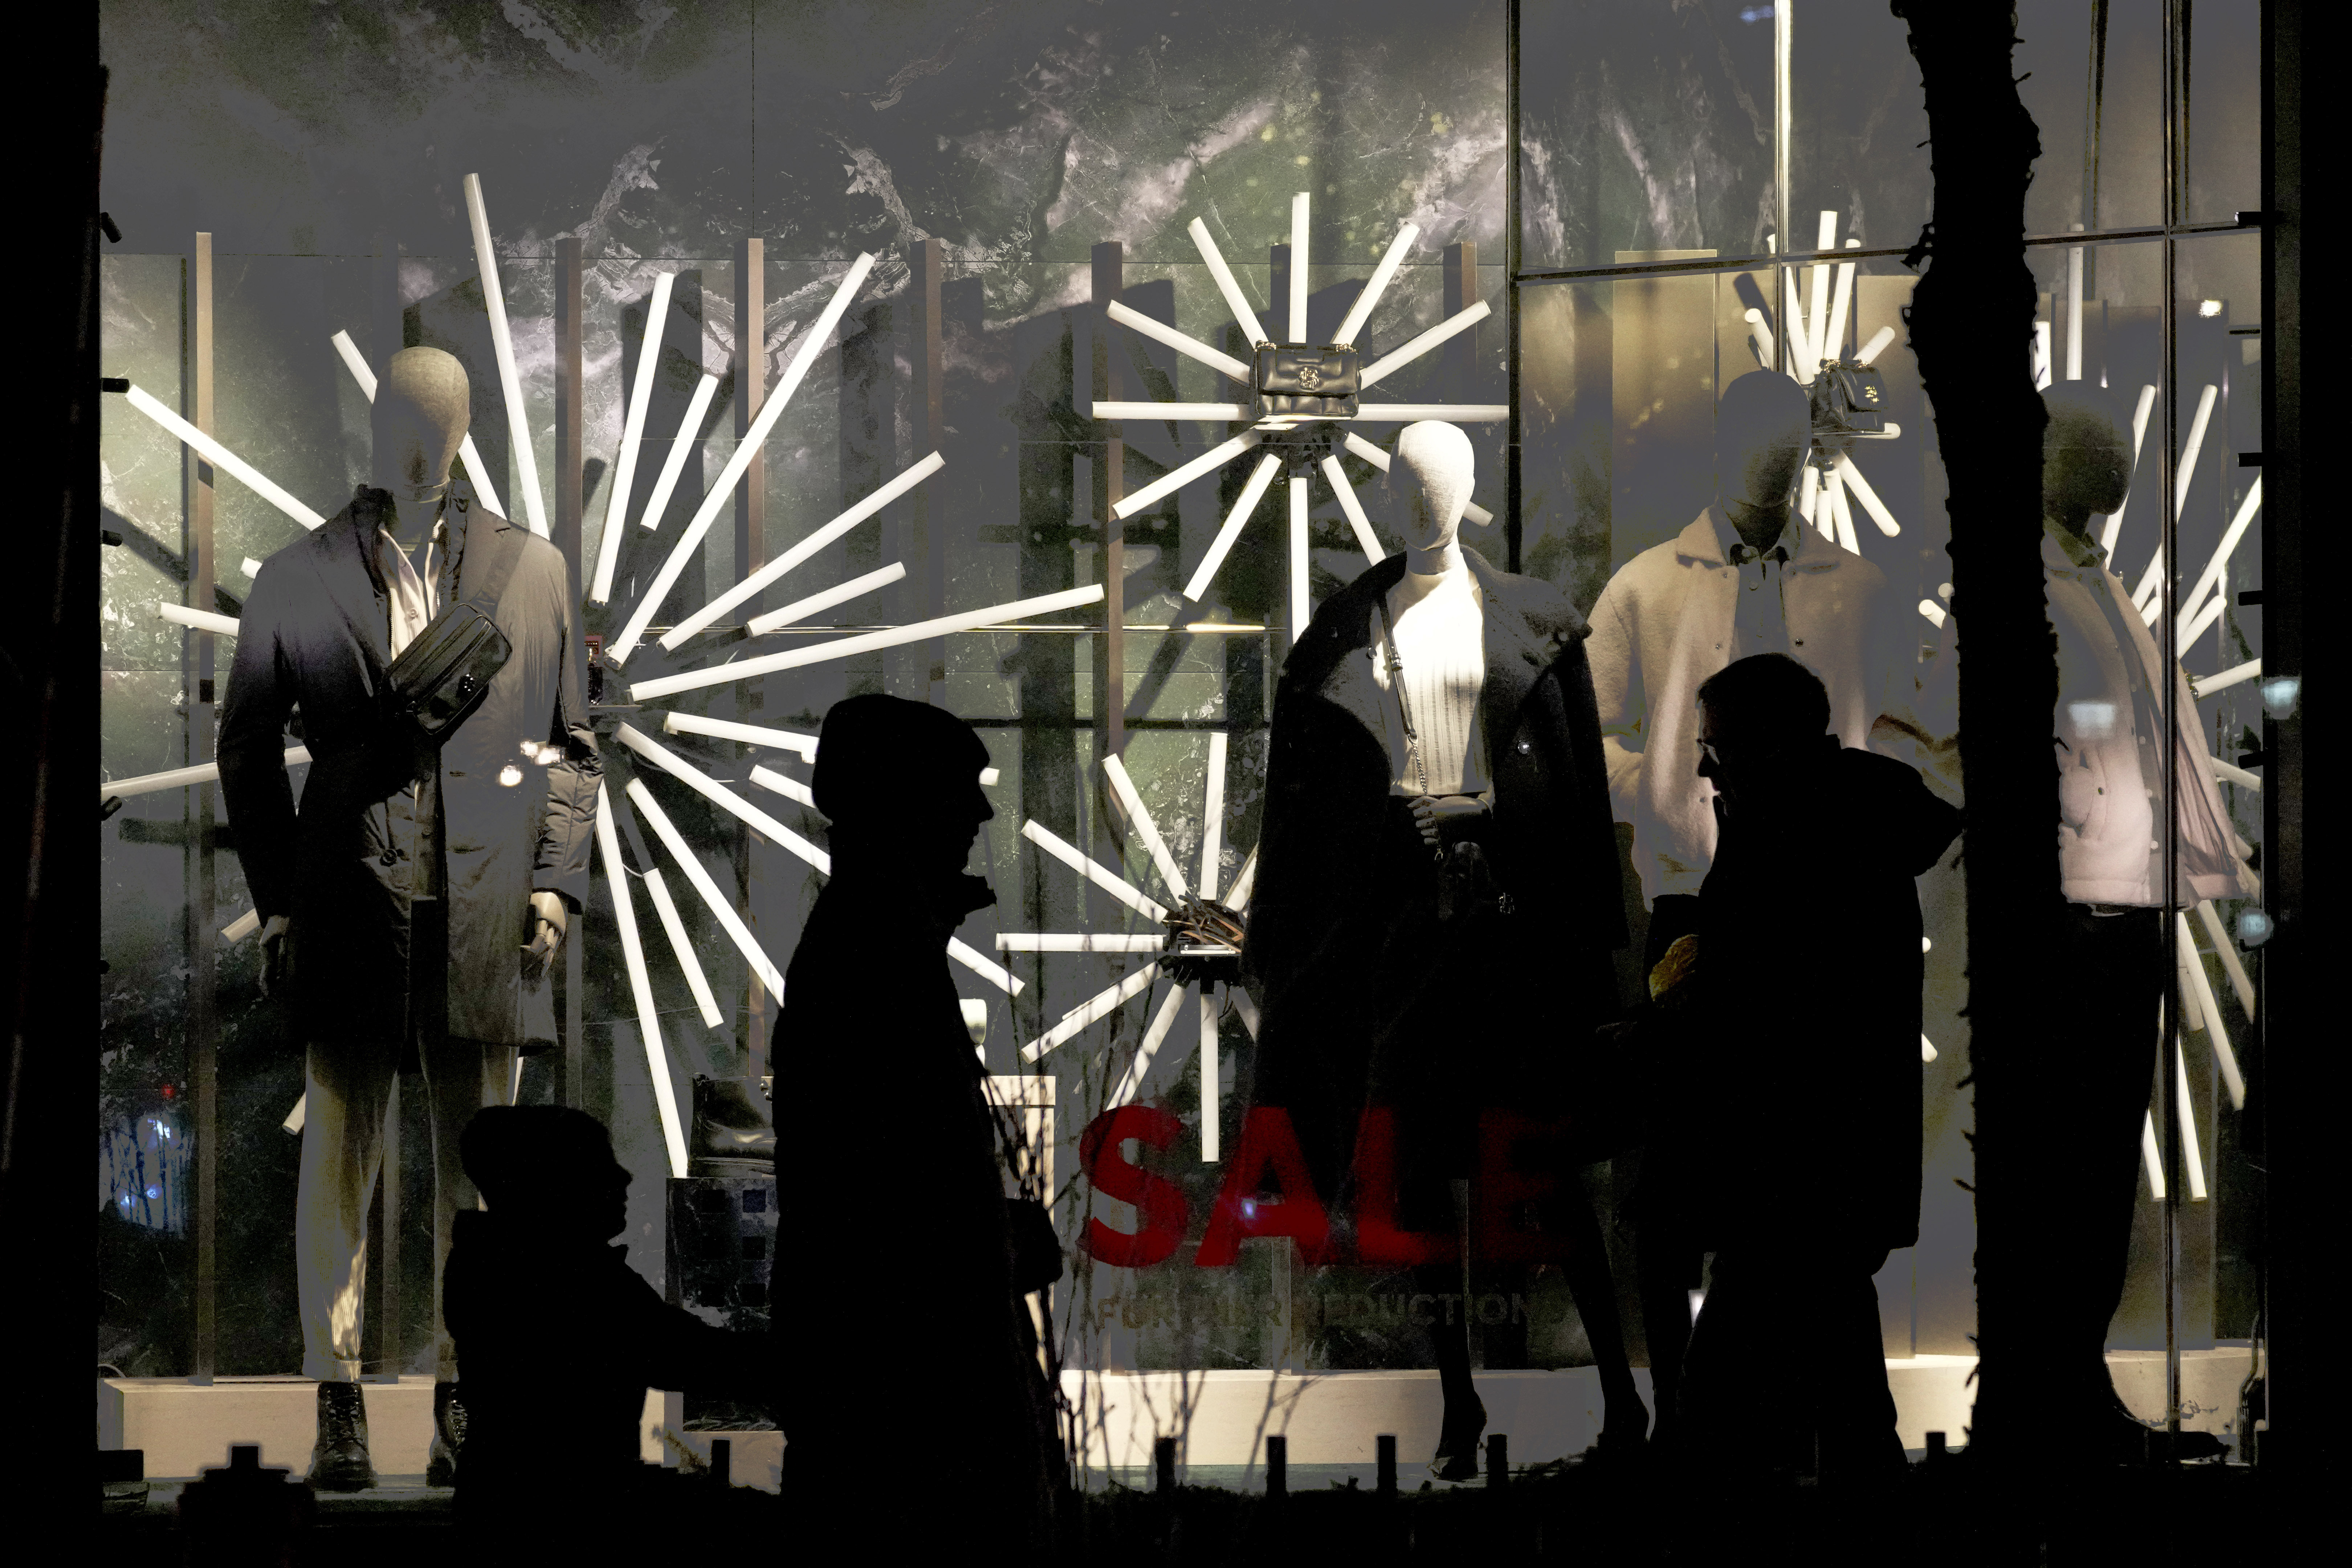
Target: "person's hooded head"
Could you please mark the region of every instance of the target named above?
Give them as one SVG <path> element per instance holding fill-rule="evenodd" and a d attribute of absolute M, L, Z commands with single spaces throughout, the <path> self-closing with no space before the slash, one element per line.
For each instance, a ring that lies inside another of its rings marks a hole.
<path fill-rule="evenodd" d="M 994 815 L 981 785 L 981 774 L 990 762 L 985 746 L 968 723 L 930 705 L 880 694 L 847 697 L 828 710 L 822 725 L 811 787 L 816 808 L 830 821 L 829 839 L 837 871 L 884 864 L 919 874 L 953 875 L 962 870 L 980 826 Z"/>
<path fill-rule="evenodd" d="M 459 1138 L 460 1162 L 490 1213 L 503 1225 L 555 1239 L 606 1240 L 626 1228 L 626 1192 L 632 1178 L 614 1155 L 606 1127 L 589 1113 L 561 1105 L 491 1106 L 475 1113 Z"/>

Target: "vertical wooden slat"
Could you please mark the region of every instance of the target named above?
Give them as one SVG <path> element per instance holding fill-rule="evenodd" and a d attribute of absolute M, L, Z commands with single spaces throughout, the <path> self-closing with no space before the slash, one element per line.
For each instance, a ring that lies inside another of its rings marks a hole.
<path fill-rule="evenodd" d="M 1102 563 L 1106 624 L 1097 725 L 1105 755 L 1123 755 L 1126 737 L 1124 718 L 1123 524 L 1111 510 L 1123 497 L 1123 431 L 1119 422 L 1105 421 L 1097 423 L 1099 445 L 1094 465 L 1097 511 L 1103 531 Z M 1093 398 L 1113 402 L 1123 396 L 1124 381 L 1118 354 L 1113 351 L 1114 326 L 1106 314 L 1109 304 L 1119 299 L 1123 289 L 1123 244 L 1110 241 L 1092 247 L 1091 386 Z"/>
<path fill-rule="evenodd" d="M 580 239 L 571 235 L 557 240 L 555 292 L 556 374 L 556 465 L 552 536 L 567 564 L 567 609 L 573 633 L 565 656 L 574 662 L 574 675 L 583 697 L 587 688 L 586 656 L 583 642 L 584 514 L 583 258 Z M 558 1092 L 559 1103 L 579 1105 L 584 929 L 574 928 L 564 944 L 563 1082 Z"/>
<path fill-rule="evenodd" d="M 912 389 L 913 459 L 918 461 L 942 446 L 945 438 L 941 296 L 945 259 L 942 242 L 926 237 L 910 246 L 910 278 L 907 294 L 912 308 Z M 947 563 L 947 490 L 927 484 L 918 486 L 908 500 L 908 517 L 927 563 L 920 597 L 923 620 L 945 615 Z M 946 639 L 940 637 L 928 643 L 928 699 L 936 706 L 947 706 Z"/>
<path fill-rule="evenodd" d="M 403 1301 L 404 1298 L 401 1242 L 403 1173 L 402 1111 L 399 1073 L 393 1073 L 385 1104 L 381 1182 L 381 1238 L 378 1250 L 380 1372 L 396 1377 L 404 1369 Z"/>
<path fill-rule="evenodd" d="M 764 402 L 767 361 L 764 333 L 764 240 L 756 236 L 737 241 L 735 258 L 736 286 L 735 434 L 740 442 Z M 753 455 L 735 495 L 737 570 L 739 580 L 765 563 L 764 516 L 765 505 L 764 455 Z M 739 915 L 756 935 L 759 929 L 761 839 L 747 827 L 738 827 L 735 862 Z M 771 1003 L 761 980 L 747 967 L 747 1001 L 743 1036 L 744 1071 L 754 1077 L 764 1072 Z M 738 684 L 736 699 L 739 720 L 756 724 L 764 705 L 765 679 Z M 740 606 L 740 618 L 746 622 L 762 612 L 767 602 L 763 594 Z M 739 743 L 739 757 L 751 758 L 755 748 Z"/>
<path fill-rule="evenodd" d="M 206 782 L 194 789 L 187 901 L 190 955 L 191 1089 L 195 1118 L 195 1277 L 194 1366 L 194 1380 L 209 1383 L 217 1366 L 216 1286 L 219 1128 L 214 863 L 215 785 Z M 196 234 L 188 280 L 191 365 L 189 417 L 197 429 L 210 434 L 215 429 L 212 235 Z M 190 452 L 188 606 L 209 612 L 214 605 L 214 474 L 212 466 Z M 191 765 L 210 760 L 215 754 L 214 718 L 215 635 L 192 629 L 188 633 L 187 745 Z"/>
<path fill-rule="evenodd" d="M 1444 319 L 1466 308 L 1478 298 L 1475 242 L 1463 241 L 1447 246 L 1444 252 Z M 1481 326 L 1475 325 L 1455 336 L 1440 350 L 1445 359 L 1441 376 L 1442 394 L 1445 401 L 1465 401 L 1472 385 L 1477 359 Z"/>

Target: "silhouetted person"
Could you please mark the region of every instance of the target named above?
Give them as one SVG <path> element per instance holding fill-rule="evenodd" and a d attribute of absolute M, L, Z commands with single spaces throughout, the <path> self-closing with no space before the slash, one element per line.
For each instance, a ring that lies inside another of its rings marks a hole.
<path fill-rule="evenodd" d="M 2043 1180 L 2048 1298 L 2041 1329 L 2061 1343 L 2071 1371 L 2038 1397 L 2071 1455 L 2132 1463 L 2147 1452 L 2151 1436 L 2115 1395 L 2105 1359 L 2106 1336 L 2125 1289 L 2163 997 L 2174 976 L 2165 950 L 2165 856 L 2157 846 L 2169 832 L 2178 906 L 2252 895 L 2256 883 L 2236 857 L 2234 831 L 2211 769 L 2193 695 L 2179 665 L 2165 670 L 2158 643 L 2094 535 L 2092 518 L 2121 506 L 2130 480 L 2130 447 L 2112 401 L 2097 388 L 2077 383 L 2045 392 L 2042 556 L 2049 616 L 2055 633 L 2058 692 L 2052 729 L 2060 788 L 2056 842 L 2063 904 L 2053 923 L 2038 1087 L 2071 1117 L 2071 1157 L 2048 1163 Z M 1918 734 L 1922 771 L 1948 800 L 1961 800 L 1958 682 L 1966 607 L 1956 603 L 1938 653 L 1922 675 Z M 2171 739 L 2177 790 L 2166 811 L 2166 687 L 2180 724 Z M 2218 1438 L 2184 1431 L 2172 1453 L 2182 1458 L 2218 1456 Z"/>
<path fill-rule="evenodd" d="M 831 873 L 795 947 L 772 1042 L 782 1220 L 772 1290 L 787 1503 L 793 1513 L 857 1531 L 869 1552 L 926 1548 L 980 1554 L 1045 1540 L 1064 1471 L 1060 1438 L 1026 1304 L 1015 1291 L 1003 1165 L 971 1036 L 961 1017 L 944 946 L 968 914 L 993 901 L 987 883 L 963 871 L 980 825 L 993 815 L 978 782 L 988 753 L 968 724 L 930 706 L 877 694 L 838 702 L 824 717 L 811 784 L 817 810 L 829 819 Z M 881 1103 L 853 1115 L 840 1095 L 852 1082 L 878 1086 Z"/>
<path fill-rule="evenodd" d="M 1691 1119 L 1658 1151 L 1683 1177 L 1694 1241 L 1717 1254 L 1685 1364 L 1680 1412 L 1689 1453 L 1703 1465 L 1811 1469 L 1838 1479 L 1900 1471 L 1904 1458 L 1886 1378 L 1874 1278 L 1891 1250 L 1916 1241 L 1921 1179 L 1921 918 L 1914 883 L 1957 837 L 1960 819 L 1907 765 L 1840 744 L 1822 682 L 1785 655 L 1744 658 L 1700 685 L 1699 772 L 1714 785 L 1720 837 L 1700 899 L 1696 962 L 1682 983 L 1696 988 L 1679 1068 Z M 1670 973 L 1691 956 L 1684 948 L 1668 955 Z"/>
<path fill-rule="evenodd" d="M 458 1507 L 472 1527 L 493 1541 L 594 1542 L 639 1525 L 647 1469 L 639 1458 L 639 1421 L 648 1387 L 769 1398 L 767 1337 L 721 1330 L 664 1301 L 610 1241 L 625 1228 L 629 1174 L 615 1160 L 605 1127 L 586 1113 L 558 1106 L 490 1107 L 477 1113 L 459 1140 L 463 1166 L 488 1208 L 458 1213 L 444 1281 L 443 1316 L 464 1357 L 467 1427 L 457 1465 Z"/>

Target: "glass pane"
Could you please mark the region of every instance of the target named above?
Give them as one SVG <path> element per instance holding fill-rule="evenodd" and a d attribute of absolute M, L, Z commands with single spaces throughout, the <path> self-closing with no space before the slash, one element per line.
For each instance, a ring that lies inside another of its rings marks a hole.
<path fill-rule="evenodd" d="M 2241 211 L 2261 207 L 2262 102 L 2261 6 L 2257 0 L 2206 0 L 2192 6 L 2183 0 L 2180 8 L 2187 25 L 2182 62 L 2184 90 L 2182 220 L 2193 223 L 2229 222 Z"/>
<path fill-rule="evenodd" d="M 2035 123 L 2042 150 L 2027 195 L 2026 233 L 2032 235 L 2063 234 L 2080 226 L 2113 228 L 2155 225 L 2162 221 L 2162 0 L 2041 0 L 2019 8 L 2014 68 L 2021 99 Z"/>
<path fill-rule="evenodd" d="M 1817 249 L 1827 213 L 1835 210 L 1828 245 L 1906 246 L 1917 237 L 1932 211 L 1929 154 L 1923 90 L 1905 26 L 1887 7 L 1866 0 L 1794 0 L 1791 49 L 1790 249 Z"/>

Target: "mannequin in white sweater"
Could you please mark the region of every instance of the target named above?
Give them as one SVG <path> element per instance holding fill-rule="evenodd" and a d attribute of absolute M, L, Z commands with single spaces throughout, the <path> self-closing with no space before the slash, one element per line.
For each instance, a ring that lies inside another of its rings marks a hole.
<path fill-rule="evenodd" d="M 1399 436 L 1391 482 L 1408 496 L 1406 572 L 1387 598 L 1412 734 L 1409 737 L 1392 713 L 1388 727 L 1394 793 L 1410 798 L 1425 842 L 1436 846 L 1441 820 L 1485 813 L 1493 794 L 1477 704 L 1486 672 L 1479 594 L 1456 536 L 1475 480 L 1475 457 L 1468 437 L 1454 425 L 1425 421 L 1408 426 Z M 1386 658 L 1375 660 L 1375 679 L 1385 695 L 1393 688 Z"/>

